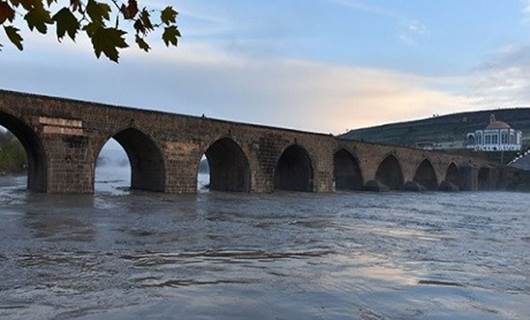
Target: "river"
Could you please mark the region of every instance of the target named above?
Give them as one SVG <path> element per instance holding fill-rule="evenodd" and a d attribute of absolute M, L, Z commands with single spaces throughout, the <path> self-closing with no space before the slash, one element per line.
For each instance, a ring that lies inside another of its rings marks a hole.
<path fill-rule="evenodd" d="M 24 178 L 2 177 L 0 184 L 0 319 L 319 319 L 530 319 L 530 195 L 521 193 L 351 193 L 319 194 L 282 192 L 271 194 L 232 194 L 200 191 L 197 195 L 169 195 L 128 191 L 122 179 L 97 180 L 97 194 L 76 196 L 34 194 L 24 191 Z"/>

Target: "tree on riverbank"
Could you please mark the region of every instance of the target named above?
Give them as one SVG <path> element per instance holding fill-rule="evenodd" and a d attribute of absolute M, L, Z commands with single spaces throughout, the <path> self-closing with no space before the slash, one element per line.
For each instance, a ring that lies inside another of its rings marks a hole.
<path fill-rule="evenodd" d="M 23 38 L 19 29 L 22 17 L 26 22 L 27 26 L 31 32 L 37 31 L 42 34 L 47 34 L 49 26 L 55 26 L 58 40 L 60 43 L 66 35 L 74 41 L 79 32 L 84 32 L 91 42 L 96 56 L 99 58 L 102 54 L 114 62 L 118 62 L 120 50 L 129 47 L 127 36 L 127 30 L 134 34 L 134 41 L 141 50 L 148 52 L 151 48 L 147 41 L 148 36 L 157 29 L 161 29 L 161 37 L 166 46 L 177 46 L 178 39 L 181 35 L 176 23 L 177 12 L 170 6 L 160 9 L 141 7 L 138 0 L 121 1 L 117 0 L 101 1 L 90 0 L 86 1 L 76 0 L 65 1 L 51 0 L 0 0 L 0 23 L 8 40 L 20 50 L 23 50 Z M 0 51 L 3 46 L 0 40 Z"/>
<path fill-rule="evenodd" d="M 18 140 L 12 134 L 8 132 L 4 132 L 0 131 L 0 175 L 5 174 L 15 174 L 24 172 L 26 168 L 26 157 L 25 152 L 22 146 Z"/>

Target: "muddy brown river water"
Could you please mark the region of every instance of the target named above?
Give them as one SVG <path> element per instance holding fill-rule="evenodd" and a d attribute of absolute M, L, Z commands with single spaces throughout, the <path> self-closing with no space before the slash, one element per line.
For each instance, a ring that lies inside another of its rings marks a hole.
<path fill-rule="evenodd" d="M 344 319 L 530 319 L 530 195 L 521 193 L 355 193 L 311 194 L 307 193 L 233 194 L 201 192 L 197 195 L 179 196 L 125 191 L 120 180 L 97 181 L 100 192 L 93 196 L 70 196 L 31 194 L 24 191 L 24 178 L 0 178 L 0 319 Z"/>

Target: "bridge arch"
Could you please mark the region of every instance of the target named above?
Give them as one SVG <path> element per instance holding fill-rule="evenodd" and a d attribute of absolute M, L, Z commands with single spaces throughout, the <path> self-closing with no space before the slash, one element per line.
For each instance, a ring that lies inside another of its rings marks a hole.
<path fill-rule="evenodd" d="M 478 190 L 481 191 L 486 191 L 491 189 L 490 172 L 490 168 L 485 167 L 481 167 L 478 172 Z"/>
<path fill-rule="evenodd" d="M 420 164 L 416 170 L 415 175 L 413 181 L 431 191 L 434 191 L 438 189 L 438 181 L 435 170 L 431 163 L 428 159 L 424 159 Z"/>
<path fill-rule="evenodd" d="M 334 153 L 334 172 L 335 190 L 362 190 L 363 186 L 363 179 L 361 170 L 358 161 L 350 152 L 345 149 L 341 149 Z"/>
<path fill-rule="evenodd" d="M 19 140 L 25 151 L 27 164 L 27 186 L 28 190 L 36 192 L 47 192 L 47 155 L 41 139 L 33 129 L 22 120 L 11 114 L 1 111 L 0 112 L 0 125 L 4 127 L 8 130 Z"/>
<path fill-rule="evenodd" d="M 450 183 L 456 186 L 460 187 L 461 183 L 460 178 L 460 173 L 457 165 L 453 162 L 448 166 L 446 173 L 445 180 L 445 181 Z"/>
<path fill-rule="evenodd" d="M 376 180 L 380 183 L 386 186 L 391 190 L 399 190 L 402 188 L 404 181 L 403 174 L 399 160 L 395 156 L 391 154 L 386 157 L 379 165 L 376 172 Z"/>
<path fill-rule="evenodd" d="M 238 143 L 231 138 L 225 137 L 214 141 L 206 150 L 204 154 L 207 160 L 209 169 L 210 177 L 209 190 L 232 192 L 250 192 L 251 188 L 251 172 L 248 158 L 243 150 Z"/>
<path fill-rule="evenodd" d="M 119 130 L 119 131 L 106 139 L 98 149 L 95 160 L 102 149 L 104 144 L 113 138 L 124 149 L 129 161 L 131 169 L 131 189 L 159 192 L 164 192 L 166 183 L 166 172 L 165 159 L 162 150 L 155 140 L 139 129 L 132 127 Z M 95 166 L 94 164 L 94 178 L 95 176 Z"/>
<path fill-rule="evenodd" d="M 310 155 L 305 148 L 297 144 L 293 144 L 284 149 L 276 164 L 274 175 L 274 183 L 275 189 L 282 190 L 294 191 L 313 192 L 313 166 Z"/>

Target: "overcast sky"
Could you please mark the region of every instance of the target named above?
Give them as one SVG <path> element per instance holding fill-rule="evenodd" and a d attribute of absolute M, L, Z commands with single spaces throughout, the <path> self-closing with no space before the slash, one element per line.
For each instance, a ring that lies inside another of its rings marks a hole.
<path fill-rule="evenodd" d="M 53 32 L 47 36 L 26 34 L 25 51 L 21 54 L 6 43 L 0 58 L 0 88 L 198 115 L 324 132 L 341 133 L 348 129 L 460 111 L 503 107 L 530 106 L 530 0 L 390 0 L 386 1 L 354 0 L 222 0 L 144 1 L 148 5 L 172 4 L 180 11 L 179 26 L 183 34 L 179 48 L 166 49 L 156 40 L 151 54 L 145 54 L 134 48 L 123 52 L 120 64 L 96 59 L 86 38 L 81 36 L 75 44 L 66 39 L 58 45 Z"/>

